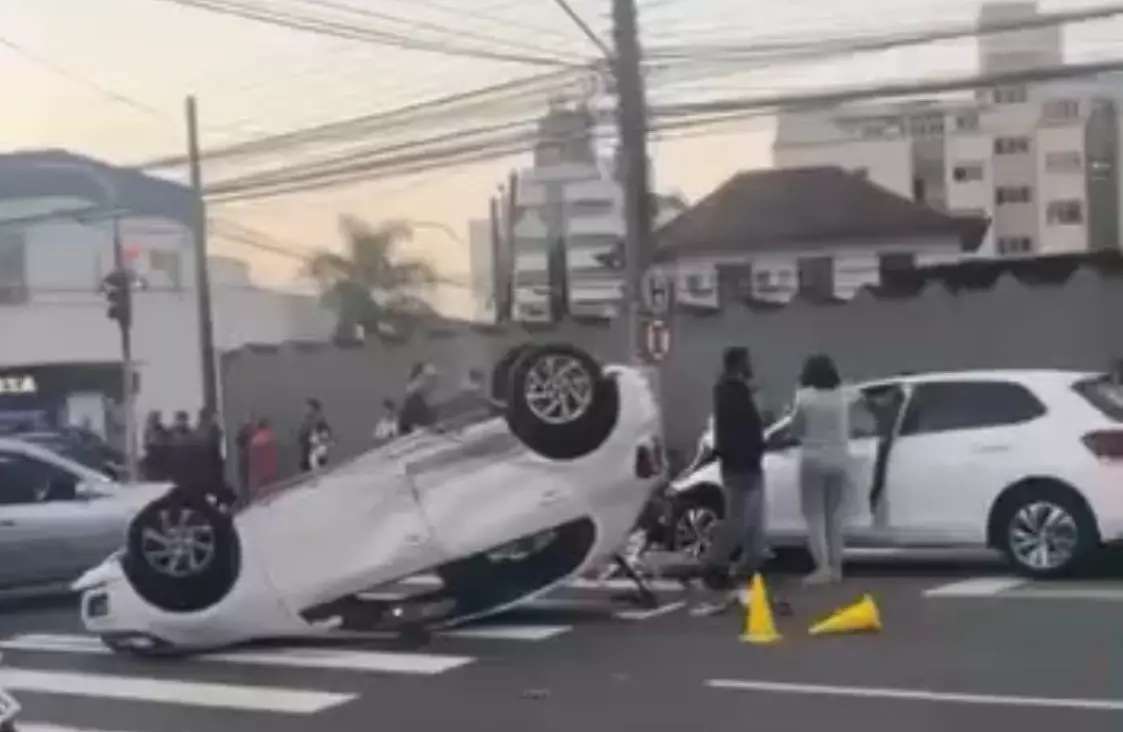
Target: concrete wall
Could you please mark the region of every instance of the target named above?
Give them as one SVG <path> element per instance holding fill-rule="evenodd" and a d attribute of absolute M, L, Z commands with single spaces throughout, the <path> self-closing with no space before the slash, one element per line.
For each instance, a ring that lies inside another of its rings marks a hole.
<path fill-rule="evenodd" d="M 786 306 L 768 310 L 732 304 L 710 315 L 677 314 L 673 321 L 674 347 L 661 372 L 667 436 L 670 447 L 690 451 L 710 408 L 710 390 L 722 349 L 729 344 L 749 345 L 757 372 L 762 406 L 779 411 L 787 404 L 804 356 L 817 350 L 832 353 L 848 379 L 863 379 L 910 371 L 970 368 L 1039 367 L 1105 368 L 1113 357 L 1123 356 L 1123 330 L 1116 321 L 1123 310 L 1123 276 L 1083 267 L 1061 283 L 1027 285 L 1005 273 L 990 288 L 952 293 L 942 282 L 931 282 L 917 295 L 887 299 L 862 290 L 849 304 L 816 304 L 799 299 Z M 461 326 L 427 330 L 405 342 L 390 343 L 372 339 L 362 347 L 346 348 L 322 344 L 239 351 L 224 356 L 225 405 L 230 432 L 253 411 L 269 414 L 278 425 L 280 438 L 291 447 L 306 396 L 320 397 L 338 433 L 342 453 L 362 451 L 381 412 L 381 400 L 400 396 L 410 364 L 424 357 L 441 367 L 447 387 L 455 387 L 467 368 L 488 366 L 510 345 L 527 340 L 573 341 L 605 360 L 620 358 L 626 342 L 622 325 L 570 324 L 553 329 L 490 331 Z M 295 464 L 291 449 L 285 461 Z"/>

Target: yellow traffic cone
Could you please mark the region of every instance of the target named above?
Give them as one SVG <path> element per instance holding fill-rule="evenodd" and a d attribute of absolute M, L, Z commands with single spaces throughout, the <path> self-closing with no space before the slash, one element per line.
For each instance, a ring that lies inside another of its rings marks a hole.
<path fill-rule="evenodd" d="M 745 629 L 740 638 L 742 642 L 758 644 L 772 644 L 782 639 L 776 628 L 770 603 L 762 576 L 758 573 L 754 575 L 751 583 L 749 602 L 746 611 Z"/>
<path fill-rule="evenodd" d="M 816 636 L 834 634 L 872 632 L 879 632 L 882 628 L 879 610 L 874 600 L 870 594 L 864 594 L 857 602 L 837 610 L 828 617 L 810 628 L 809 635 Z"/>

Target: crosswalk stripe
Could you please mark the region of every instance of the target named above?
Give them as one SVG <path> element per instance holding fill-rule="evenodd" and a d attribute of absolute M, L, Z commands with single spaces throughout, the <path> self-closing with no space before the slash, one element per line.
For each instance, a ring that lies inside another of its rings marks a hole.
<path fill-rule="evenodd" d="M 434 675 L 474 662 L 473 657 L 417 653 L 363 651 L 343 649 L 293 648 L 267 651 L 245 649 L 236 651 L 193 655 L 191 659 L 205 662 L 328 669 L 339 670 L 427 675 Z M 14 651 L 72 653 L 94 655 L 108 655 L 113 653 L 93 637 L 74 635 L 26 634 L 0 640 L 0 649 Z"/>
<path fill-rule="evenodd" d="M 356 694 L 339 693 L 266 686 L 254 686 L 223 683 L 195 682 L 73 672 L 42 671 L 0 666 L 0 686 L 13 691 L 171 704 L 233 710 L 298 714 L 315 714 L 356 699 Z"/>
<path fill-rule="evenodd" d="M 631 580 L 624 578 L 612 578 L 603 580 L 578 578 L 566 583 L 563 587 L 578 590 L 603 591 L 627 591 L 636 589 L 636 584 Z M 645 580 L 645 584 L 654 591 L 679 592 L 686 590 L 680 581 L 654 578 Z M 440 586 L 442 581 L 434 575 L 417 575 L 405 579 L 398 583 L 402 585 L 428 588 Z"/>
<path fill-rule="evenodd" d="M 965 598 L 970 597 L 989 597 L 998 595 L 1026 584 L 1029 580 L 1023 577 L 978 577 L 945 584 L 928 589 L 923 592 L 925 597 Z"/>
<path fill-rule="evenodd" d="M 571 630 L 571 626 L 563 625 L 483 625 L 477 626 L 451 629 L 440 634 L 452 638 L 521 641 L 540 641 L 555 637 Z"/>
<path fill-rule="evenodd" d="M 109 732 L 109 731 L 58 725 L 43 723 L 26 722 L 21 719 L 17 721 L 17 732 Z"/>

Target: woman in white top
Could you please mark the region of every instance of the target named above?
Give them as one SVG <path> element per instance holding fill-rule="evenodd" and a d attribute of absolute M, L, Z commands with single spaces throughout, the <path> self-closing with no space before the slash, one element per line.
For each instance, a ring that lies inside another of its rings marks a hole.
<path fill-rule="evenodd" d="M 815 571 L 804 580 L 810 584 L 820 584 L 839 581 L 842 575 L 844 508 L 848 488 L 849 448 L 849 414 L 850 398 L 843 386 L 836 366 L 828 356 L 819 354 L 808 358 L 805 363 L 795 401 L 792 424 L 793 435 L 800 443 L 800 485 L 802 510 L 807 524 L 809 548 L 816 566 Z"/>

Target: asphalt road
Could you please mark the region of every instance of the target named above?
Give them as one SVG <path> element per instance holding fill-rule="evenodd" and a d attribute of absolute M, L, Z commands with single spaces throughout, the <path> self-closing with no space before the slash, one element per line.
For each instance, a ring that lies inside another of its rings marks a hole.
<path fill-rule="evenodd" d="M 116 732 L 305 732 L 311 723 L 324 730 L 551 732 L 582 730 L 747 730 L 862 732 L 970 732 L 1004 726 L 1030 732 L 1063 728 L 1091 732 L 1123 729 L 1123 581 L 1108 576 L 1077 582 L 1035 584 L 1005 577 L 989 565 L 866 564 L 840 586 L 804 590 L 792 576 L 776 576 L 769 582 L 773 596 L 790 601 L 794 615 L 777 619 L 784 639 L 772 646 L 740 643 L 741 617 L 694 618 L 686 613 L 682 593 L 667 591 L 663 608 L 646 612 L 610 604 L 603 589 L 576 587 L 541 605 L 408 651 L 380 642 L 311 648 L 259 647 L 214 658 L 147 662 L 107 655 L 81 635 L 70 603 L 0 607 L 0 680 L 24 705 L 27 732 L 70 729 Z M 877 599 L 885 629 L 876 635 L 811 638 L 805 633 L 811 622 L 868 591 Z"/>

